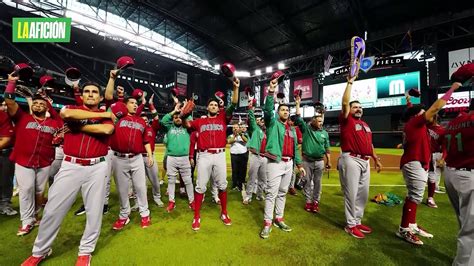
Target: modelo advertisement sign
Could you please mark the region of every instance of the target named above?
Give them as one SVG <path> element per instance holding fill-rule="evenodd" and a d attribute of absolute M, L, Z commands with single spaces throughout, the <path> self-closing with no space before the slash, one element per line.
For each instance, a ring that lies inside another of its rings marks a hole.
<path fill-rule="evenodd" d="M 420 90 L 420 71 L 406 73 L 355 81 L 352 87 L 351 100 L 358 100 L 364 108 L 384 107 L 406 105 L 405 92 L 411 89 L 416 89 Z M 323 86 L 323 103 L 327 108 L 328 111 L 342 110 L 341 109 L 342 96 L 346 87 L 346 83 L 340 83 L 336 84 Z M 411 101 L 415 104 L 420 103 L 420 98 L 416 98 L 412 97 Z"/>

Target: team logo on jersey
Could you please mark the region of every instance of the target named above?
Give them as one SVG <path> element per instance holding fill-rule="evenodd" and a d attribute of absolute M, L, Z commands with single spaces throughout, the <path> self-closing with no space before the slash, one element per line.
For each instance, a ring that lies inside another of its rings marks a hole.
<path fill-rule="evenodd" d="M 186 129 L 182 128 L 172 128 L 169 132 L 169 134 L 176 135 L 184 135 L 186 131 Z"/>
<path fill-rule="evenodd" d="M 132 121 L 131 121 L 124 120 L 120 121 L 119 127 L 125 127 L 138 130 L 142 132 L 144 131 L 144 126 L 142 124 Z"/>
<path fill-rule="evenodd" d="M 211 131 L 223 131 L 224 129 L 223 125 L 221 124 L 205 124 L 200 127 L 200 132 Z"/>
<path fill-rule="evenodd" d="M 362 126 L 360 124 L 356 124 L 355 126 L 355 130 L 358 131 L 362 130 Z"/>
<path fill-rule="evenodd" d="M 428 129 L 428 132 L 431 138 L 435 140 L 438 140 L 439 138 L 439 134 L 437 134 L 434 130 L 430 129 Z"/>
<path fill-rule="evenodd" d="M 34 129 L 44 133 L 47 133 L 54 134 L 56 130 L 55 129 L 55 128 L 49 126 L 39 125 L 36 121 L 34 122 L 29 122 L 26 126 L 25 128 L 28 129 Z"/>

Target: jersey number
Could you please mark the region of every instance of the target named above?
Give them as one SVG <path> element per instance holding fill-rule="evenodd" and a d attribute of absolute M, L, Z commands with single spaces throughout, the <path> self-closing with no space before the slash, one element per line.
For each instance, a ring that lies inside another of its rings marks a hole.
<path fill-rule="evenodd" d="M 463 150 L 462 136 L 460 132 L 455 135 L 455 136 L 457 144 L 457 148 L 458 152 L 462 152 Z M 448 152 L 450 150 L 451 142 L 451 138 L 452 138 L 451 134 L 448 134 L 445 136 L 447 140 L 447 148 Z"/>

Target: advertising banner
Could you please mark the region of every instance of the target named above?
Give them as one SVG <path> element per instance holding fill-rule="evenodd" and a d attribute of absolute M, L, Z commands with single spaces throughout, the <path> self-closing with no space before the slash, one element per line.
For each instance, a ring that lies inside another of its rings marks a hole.
<path fill-rule="evenodd" d="M 448 52 L 449 72 L 449 78 L 451 77 L 452 73 L 458 69 L 458 68 L 467 63 L 473 63 L 474 61 L 474 47 L 470 47 L 472 48 L 467 48 Z"/>
<path fill-rule="evenodd" d="M 295 80 L 294 83 L 294 87 L 293 85 L 294 90 L 301 90 L 302 92 L 302 99 L 307 99 L 312 98 L 312 89 L 313 81 L 312 77 L 307 79 Z"/>

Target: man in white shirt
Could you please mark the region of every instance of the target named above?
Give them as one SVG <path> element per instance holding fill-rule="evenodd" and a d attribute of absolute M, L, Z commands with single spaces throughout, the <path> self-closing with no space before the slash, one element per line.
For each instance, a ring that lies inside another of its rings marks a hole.
<path fill-rule="evenodd" d="M 244 129 L 245 125 L 237 124 L 233 124 L 233 133 L 228 137 L 227 142 L 231 145 L 230 149 L 232 170 L 232 177 L 233 189 L 236 190 L 241 191 L 245 182 L 245 178 L 247 170 L 248 155 L 248 151 L 246 145 L 248 138 L 246 134 Z"/>

